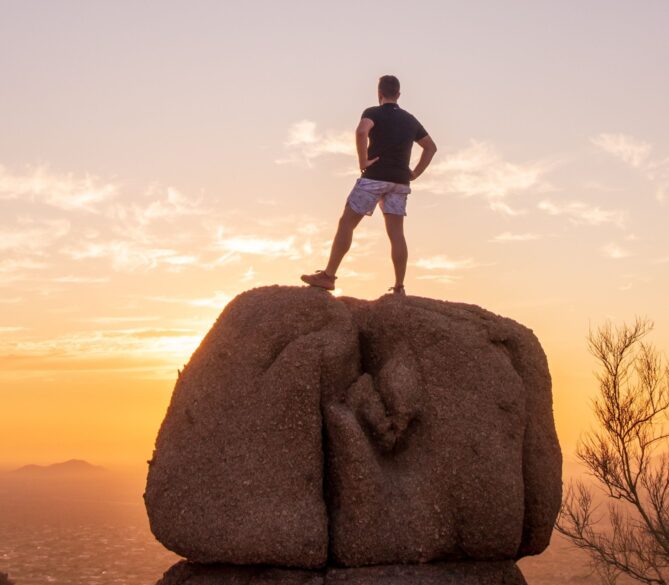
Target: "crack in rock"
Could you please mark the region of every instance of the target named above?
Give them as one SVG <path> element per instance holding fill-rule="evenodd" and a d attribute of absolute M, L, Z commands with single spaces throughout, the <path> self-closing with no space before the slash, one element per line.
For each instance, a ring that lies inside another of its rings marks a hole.
<path fill-rule="evenodd" d="M 318 289 L 274 286 L 254 289 L 238 296 L 225 309 L 179 376 L 148 469 L 144 498 L 153 535 L 168 548 L 194 562 L 257 565 L 319 570 L 334 563 L 344 567 L 414 563 L 509 562 L 546 549 L 561 500 L 561 455 L 553 422 L 551 384 L 545 355 L 533 333 L 522 325 L 474 306 L 414 297 L 383 297 L 373 302 L 347 298 L 336 299 Z M 364 583 L 362 573 L 328 573 L 320 582 Z M 305 573 L 296 582 L 312 583 L 315 574 Z M 253 584 L 256 573 L 245 573 Z"/>

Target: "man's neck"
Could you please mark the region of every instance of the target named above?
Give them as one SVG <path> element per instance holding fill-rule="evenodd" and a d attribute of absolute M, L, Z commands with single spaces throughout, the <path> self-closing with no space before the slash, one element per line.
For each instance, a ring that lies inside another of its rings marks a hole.
<path fill-rule="evenodd" d="M 395 99 L 382 98 L 380 102 L 380 105 L 383 105 L 387 103 L 397 104 L 397 100 Z"/>

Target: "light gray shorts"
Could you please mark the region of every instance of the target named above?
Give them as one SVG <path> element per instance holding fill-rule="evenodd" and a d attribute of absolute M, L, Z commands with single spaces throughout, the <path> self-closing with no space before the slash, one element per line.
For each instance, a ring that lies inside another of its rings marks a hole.
<path fill-rule="evenodd" d="M 377 204 L 379 204 L 383 213 L 406 216 L 407 197 L 411 190 L 409 185 L 401 184 L 392 182 L 369 179 L 361 177 L 356 182 L 347 199 L 347 204 L 358 214 L 371 216 Z"/>

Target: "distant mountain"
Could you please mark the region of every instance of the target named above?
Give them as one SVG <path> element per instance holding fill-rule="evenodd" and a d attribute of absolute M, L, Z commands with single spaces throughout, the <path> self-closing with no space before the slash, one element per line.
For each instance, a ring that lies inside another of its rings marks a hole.
<path fill-rule="evenodd" d="M 38 465 L 32 464 L 26 465 L 14 470 L 14 473 L 23 474 L 32 474 L 53 476 L 57 475 L 91 473 L 96 473 L 105 470 L 105 468 L 90 463 L 84 460 L 72 459 L 67 461 L 56 463 L 49 465 Z"/>

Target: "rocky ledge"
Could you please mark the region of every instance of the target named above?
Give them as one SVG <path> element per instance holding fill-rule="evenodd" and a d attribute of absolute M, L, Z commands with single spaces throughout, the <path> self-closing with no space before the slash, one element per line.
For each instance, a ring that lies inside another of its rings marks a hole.
<path fill-rule="evenodd" d="M 513 561 L 431 563 L 411 565 L 386 565 L 373 567 L 351 568 L 329 568 L 323 571 L 292 570 L 266 567 L 239 567 L 231 565 L 207 565 L 181 561 L 169 569 L 156 585 L 267 585 L 271 584 L 292 585 L 527 585 L 520 571 Z"/>
<path fill-rule="evenodd" d="M 551 383 L 545 355 L 535 335 L 524 326 L 473 305 L 415 297 L 385 296 L 373 301 L 334 297 L 319 289 L 275 286 L 253 289 L 238 296 L 225 309 L 179 376 L 149 467 L 144 497 L 153 534 L 164 546 L 191 561 L 173 566 L 160 583 L 214 584 L 253 583 L 450 584 L 487 585 L 524 583 L 514 561 L 546 549 L 561 501 L 561 455 L 553 421 Z"/>

